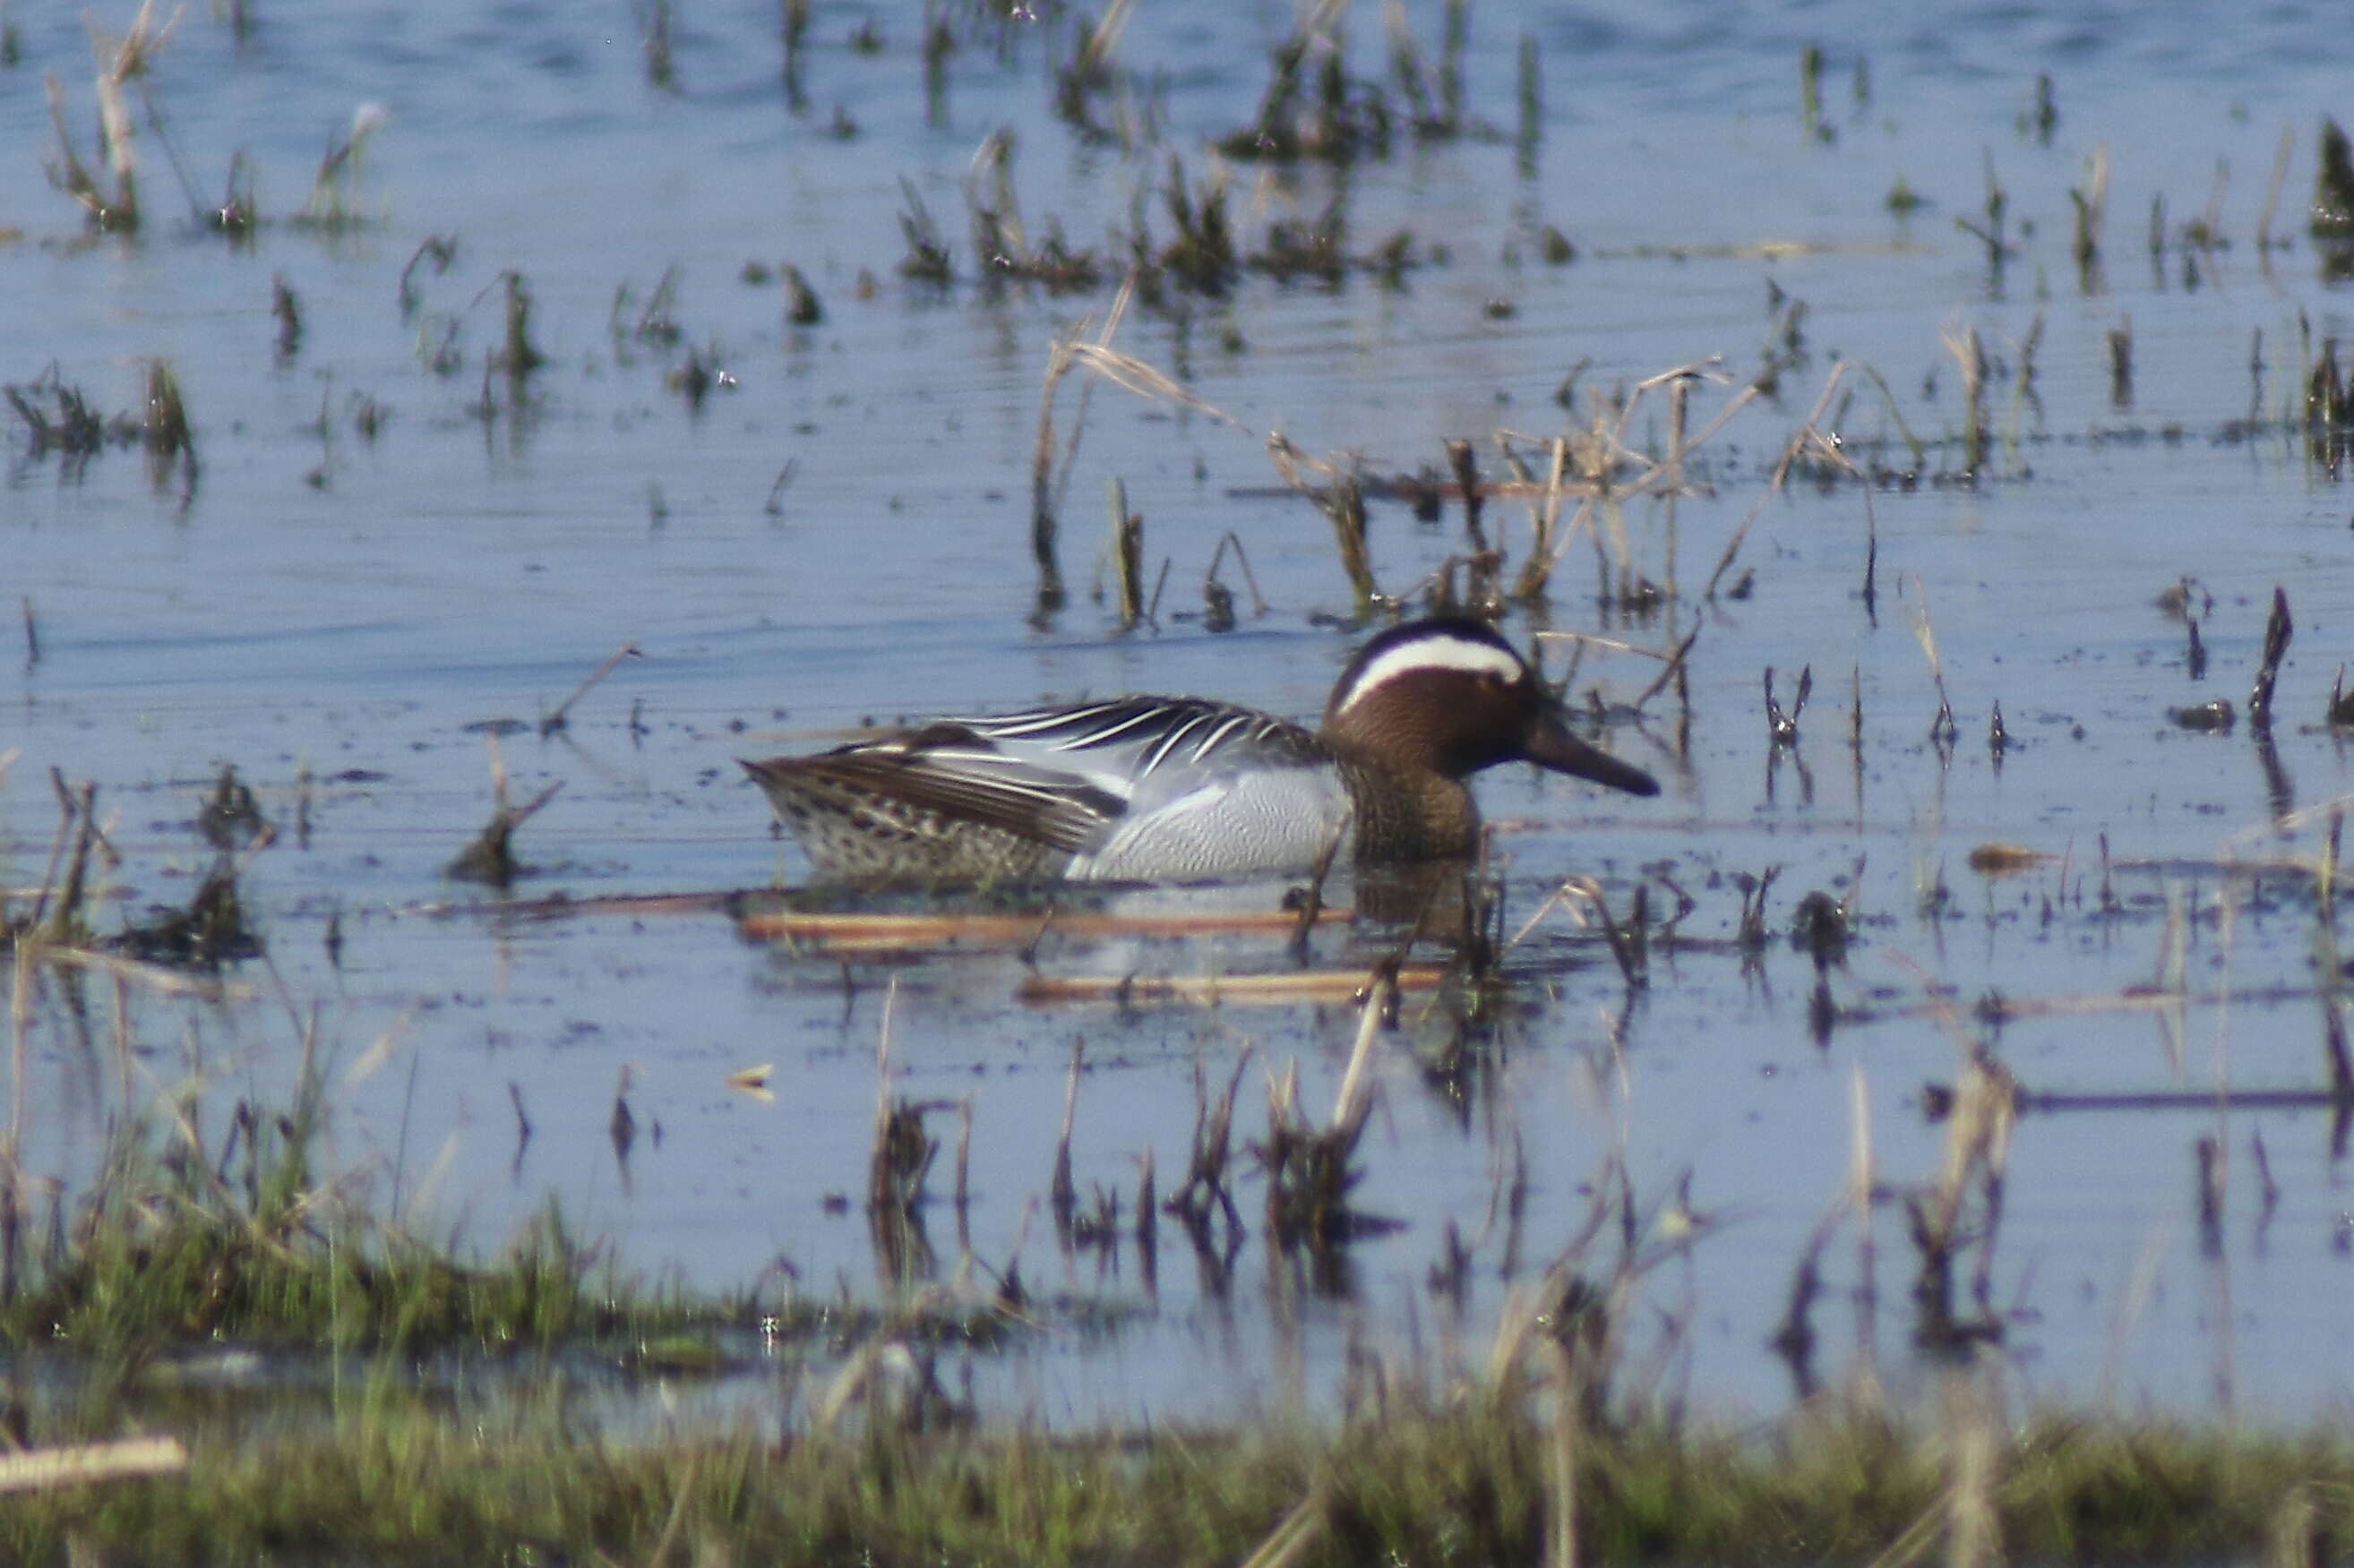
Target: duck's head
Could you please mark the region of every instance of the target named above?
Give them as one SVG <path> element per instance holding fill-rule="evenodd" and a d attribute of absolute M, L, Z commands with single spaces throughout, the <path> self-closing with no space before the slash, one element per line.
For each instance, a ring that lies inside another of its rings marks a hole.
<path fill-rule="evenodd" d="M 1498 763 L 1525 761 L 1640 796 L 1658 794 L 1659 785 L 1649 774 L 1600 750 L 1570 732 L 1561 706 L 1510 643 L 1486 623 L 1467 618 L 1439 617 L 1413 621 L 1386 630 L 1364 644 L 1335 684 L 1322 721 L 1326 736 L 1392 767 L 1429 770 L 1456 780 Z"/>

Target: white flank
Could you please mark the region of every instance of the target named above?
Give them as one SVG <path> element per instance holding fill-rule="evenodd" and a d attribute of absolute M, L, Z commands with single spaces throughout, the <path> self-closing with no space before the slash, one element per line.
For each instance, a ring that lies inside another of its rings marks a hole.
<path fill-rule="evenodd" d="M 1510 682 L 1519 679 L 1525 667 L 1519 656 L 1506 648 L 1448 634 L 1415 639 L 1380 654 L 1361 671 L 1334 712 L 1344 713 L 1369 691 L 1412 672 L 1428 670 L 1498 675 Z"/>

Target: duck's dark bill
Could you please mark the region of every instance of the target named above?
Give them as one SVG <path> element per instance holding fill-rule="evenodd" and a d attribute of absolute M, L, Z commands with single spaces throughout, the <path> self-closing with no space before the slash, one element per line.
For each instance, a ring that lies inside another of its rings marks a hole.
<path fill-rule="evenodd" d="M 1639 796 L 1654 796 L 1660 790 L 1658 782 L 1647 772 L 1613 757 L 1572 734 L 1556 715 L 1542 715 L 1532 726 L 1523 753 L 1528 760 L 1547 768 L 1579 777 L 1611 788 Z"/>

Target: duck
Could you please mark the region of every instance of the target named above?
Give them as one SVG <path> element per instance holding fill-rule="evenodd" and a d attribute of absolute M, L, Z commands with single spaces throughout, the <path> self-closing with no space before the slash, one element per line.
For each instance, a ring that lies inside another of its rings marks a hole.
<path fill-rule="evenodd" d="M 1337 679 L 1317 729 L 1214 698 L 1136 695 L 981 717 L 946 717 L 814 754 L 740 760 L 824 881 L 868 885 L 982 885 L 1049 882 L 1190 885 L 1299 874 L 1330 863 L 1345 842 L 1360 868 L 1467 857 L 1477 849 L 1480 819 L 1467 779 L 1485 768 L 1519 760 L 1639 797 L 1659 793 L 1655 778 L 1573 734 L 1561 705 L 1507 639 L 1478 619 L 1437 615 L 1390 627 L 1363 644 Z"/>

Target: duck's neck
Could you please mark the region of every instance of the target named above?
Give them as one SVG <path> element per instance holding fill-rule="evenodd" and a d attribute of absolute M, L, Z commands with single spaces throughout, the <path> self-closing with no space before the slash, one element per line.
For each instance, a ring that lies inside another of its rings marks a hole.
<path fill-rule="evenodd" d="M 1356 857 L 1361 864 L 1466 857 L 1477 850 L 1479 818 L 1471 795 L 1465 784 L 1427 769 L 1396 768 L 1364 754 L 1342 742 L 1333 744 L 1353 806 Z"/>

